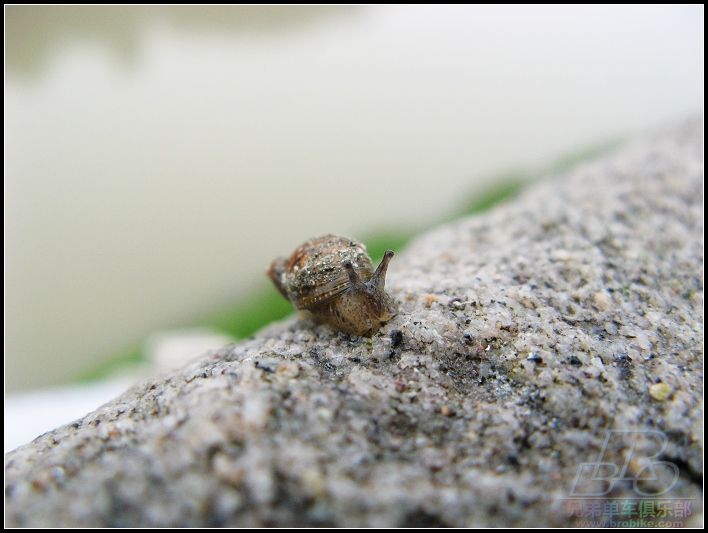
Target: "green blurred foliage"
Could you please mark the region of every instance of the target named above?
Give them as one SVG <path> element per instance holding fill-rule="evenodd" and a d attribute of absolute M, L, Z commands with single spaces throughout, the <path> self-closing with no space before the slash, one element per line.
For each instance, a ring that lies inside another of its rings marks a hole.
<path fill-rule="evenodd" d="M 123 372 L 131 370 L 142 364 L 145 364 L 147 360 L 142 344 L 138 344 L 129 347 L 111 357 L 97 366 L 86 371 L 77 378 L 77 382 L 88 382 L 107 378 Z"/>
<path fill-rule="evenodd" d="M 284 318 L 293 312 L 293 308 L 272 285 L 264 279 L 263 286 L 254 291 L 248 296 L 240 300 L 230 307 L 216 313 L 198 325 L 211 328 L 227 334 L 237 339 L 247 338 L 267 324 Z"/>

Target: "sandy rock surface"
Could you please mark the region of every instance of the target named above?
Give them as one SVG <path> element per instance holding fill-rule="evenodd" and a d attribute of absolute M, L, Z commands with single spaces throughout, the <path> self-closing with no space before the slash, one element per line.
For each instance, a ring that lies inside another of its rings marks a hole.
<path fill-rule="evenodd" d="M 458 221 L 422 235 L 390 263 L 388 288 L 400 303 L 400 314 L 371 338 L 350 337 L 297 318 L 270 326 L 250 340 L 226 347 L 170 375 L 134 388 L 73 424 L 63 426 L 6 455 L 6 523 L 13 526 L 179 526 L 260 525 L 379 526 L 578 525 L 576 496 L 603 492 L 603 483 L 581 473 L 584 462 L 628 467 L 602 501 L 635 501 L 639 490 L 691 502 L 690 519 L 696 520 L 702 499 L 703 257 L 701 124 L 690 121 L 532 186 L 518 198 L 483 215 Z M 637 511 L 626 507 L 620 517 L 636 519 Z"/>

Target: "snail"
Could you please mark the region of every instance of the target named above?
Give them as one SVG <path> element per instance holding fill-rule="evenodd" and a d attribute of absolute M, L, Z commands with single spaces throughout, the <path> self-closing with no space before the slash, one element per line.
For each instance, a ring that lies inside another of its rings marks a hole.
<path fill-rule="evenodd" d="M 337 330 L 356 335 L 371 334 L 380 328 L 382 324 L 394 317 L 397 311 L 395 302 L 384 290 L 385 278 L 388 265 L 394 253 L 387 249 L 379 266 L 373 272 L 373 265 L 364 245 L 349 238 L 330 234 L 309 240 L 298 247 L 288 259 L 281 257 L 274 260 L 266 272 L 280 293 L 298 309 L 308 311 L 317 322 L 324 323 Z"/>

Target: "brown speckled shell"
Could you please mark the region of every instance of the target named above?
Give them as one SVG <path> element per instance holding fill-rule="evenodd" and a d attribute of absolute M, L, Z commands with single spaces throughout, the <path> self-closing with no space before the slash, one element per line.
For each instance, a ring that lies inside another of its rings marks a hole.
<path fill-rule="evenodd" d="M 267 270 L 267 274 L 279 292 L 298 309 L 318 323 L 326 323 L 335 330 L 356 335 L 369 335 L 374 333 L 386 322 L 397 314 L 397 304 L 384 290 L 385 278 L 389 262 L 395 253 L 388 249 L 375 272 L 364 245 L 350 238 L 334 235 L 326 235 L 309 240 L 297 248 L 289 258 L 280 257 L 275 259 Z"/>
<path fill-rule="evenodd" d="M 342 265 L 347 260 L 351 262 L 361 278 L 365 281 L 371 278 L 373 271 L 372 263 L 363 244 L 349 238 L 330 234 L 309 240 L 295 250 L 287 261 L 281 282 L 291 302 L 297 309 L 308 309 L 323 304 L 345 291 L 351 285 L 348 276 Z"/>

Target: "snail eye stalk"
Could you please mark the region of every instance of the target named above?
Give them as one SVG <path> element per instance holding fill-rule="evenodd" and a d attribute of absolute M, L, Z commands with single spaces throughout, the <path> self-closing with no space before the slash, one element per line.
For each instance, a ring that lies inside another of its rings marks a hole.
<path fill-rule="evenodd" d="M 350 261 L 345 261 L 343 264 L 343 268 L 346 270 L 349 277 L 350 282 L 353 287 L 358 287 L 364 284 Z"/>
<path fill-rule="evenodd" d="M 391 250 L 387 250 L 384 255 L 383 259 L 377 268 L 374 274 L 369 282 L 371 286 L 383 292 L 385 283 L 385 278 L 390 260 L 394 256 L 394 252 Z"/>

